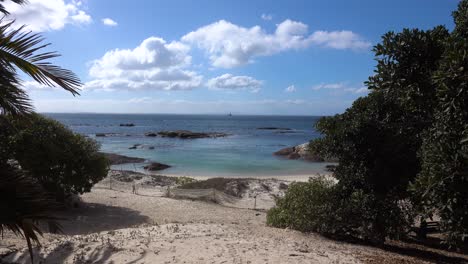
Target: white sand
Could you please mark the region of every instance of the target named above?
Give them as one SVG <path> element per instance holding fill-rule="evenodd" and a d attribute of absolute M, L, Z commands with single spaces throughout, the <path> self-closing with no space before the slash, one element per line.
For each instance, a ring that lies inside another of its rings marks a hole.
<path fill-rule="evenodd" d="M 65 235 L 46 234 L 42 241 L 44 247 L 35 249 L 36 263 L 258 263 L 362 263 L 367 259 L 383 258 L 391 254 L 377 249 L 333 241 L 314 234 L 305 234 L 295 231 L 266 227 L 266 213 L 260 211 L 227 207 L 217 204 L 199 201 L 179 200 L 169 198 L 138 195 L 120 191 L 110 190 L 98 184 L 91 193 L 82 195 L 83 206 L 69 211 L 63 214 L 68 220 L 63 222 Z M 0 241 L 0 263 L 30 263 L 25 243 L 8 232 L 6 238 Z"/>

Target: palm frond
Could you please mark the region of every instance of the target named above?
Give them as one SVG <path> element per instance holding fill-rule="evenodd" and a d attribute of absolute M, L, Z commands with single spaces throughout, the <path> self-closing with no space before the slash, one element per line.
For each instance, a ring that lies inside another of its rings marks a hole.
<path fill-rule="evenodd" d="M 5 0 L 0 0 L 0 13 L 4 13 L 2 14 L 7 15 L 10 13 L 4 8 L 3 3 L 4 1 L 5 3 Z M 27 0 L 10 0 L 10 1 L 20 5 L 23 4 L 27 3 Z"/>
<path fill-rule="evenodd" d="M 12 29 L 14 21 L 0 24 L 0 64 L 8 69 L 13 70 L 17 67 L 36 81 L 42 84 L 50 86 L 59 86 L 75 95 L 80 94 L 78 93 L 81 82 L 73 72 L 52 64 L 46 60 L 60 56 L 58 53 L 54 52 L 35 53 L 49 45 L 50 44 L 41 44 L 44 40 L 41 35 L 30 32 L 24 32 L 24 26 L 17 29 Z M 4 21 L 0 20 L 0 23 Z"/>
<path fill-rule="evenodd" d="M 61 231 L 60 226 L 56 219 L 49 214 L 58 208 L 56 202 L 43 191 L 39 184 L 26 175 L 23 171 L 7 163 L 2 162 L 0 165 L 0 210 L 2 213 L 0 216 L 0 234 L 6 230 L 10 230 L 17 235 L 22 236 L 26 239 L 32 262 L 33 262 L 32 241 L 40 246 L 38 235 L 42 237 L 42 232 L 38 224 L 39 222 L 44 221 L 48 223 L 55 231 Z"/>
<path fill-rule="evenodd" d="M 32 106 L 30 103 L 28 96 L 25 91 L 19 88 L 18 77 L 15 73 L 4 68 L 0 66 L 0 114 L 10 114 L 15 115 L 24 114 L 28 114 L 32 112 Z"/>

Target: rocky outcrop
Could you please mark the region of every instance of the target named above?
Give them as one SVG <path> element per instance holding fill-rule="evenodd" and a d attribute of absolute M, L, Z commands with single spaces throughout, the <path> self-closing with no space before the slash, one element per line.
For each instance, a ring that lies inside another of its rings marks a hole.
<path fill-rule="evenodd" d="M 301 159 L 313 162 L 336 162 L 336 160 L 334 159 L 326 159 L 317 154 L 310 151 L 309 150 L 309 143 L 305 143 L 292 147 L 284 148 L 274 153 L 274 155 L 281 156 L 282 156 L 289 159 Z"/>
<path fill-rule="evenodd" d="M 97 133 L 96 132 L 95 137 L 115 137 L 132 136 L 129 134 L 113 133 Z"/>
<path fill-rule="evenodd" d="M 144 136 L 151 137 L 156 137 L 158 134 L 154 132 L 149 132 L 144 134 L 146 135 Z"/>
<path fill-rule="evenodd" d="M 150 145 L 135 144 L 132 146 L 128 148 L 131 149 L 147 149 L 151 150 L 155 149 L 155 147 Z"/>
<path fill-rule="evenodd" d="M 275 127 L 260 127 L 256 129 L 259 130 L 280 130 L 287 131 L 292 130 L 291 128 L 287 128 Z"/>
<path fill-rule="evenodd" d="M 111 153 L 107 153 L 101 152 L 108 160 L 111 165 L 121 164 L 132 163 L 141 163 L 145 161 L 145 159 L 141 158 L 134 157 L 130 157 L 122 155 Z"/>
<path fill-rule="evenodd" d="M 186 130 L 177 130 L 173 131 L 162 131 L 158 133 L 159 136 L 164 137 L 177 138 L 186 139 L 207 138 L 211 138 L 224 137 L 228 135 L 224 133 L 211 132 L 207 133 L 199 132 L 194 132 Z"/>
<path fill-rule="evenodd" d="M 144 166 L 145 171 L 146 170 L 151 171 L 157 171 L 166 169 L 171 167 L 171 166 L 164 164 L 156 162 L 153 162 L 146 166 Z"/>
<path fill-rule="evenodd" d="M 132 127 L 136 125 L 132 123 L 131 123 L 121 123 L 120 126 L 125 127 Z"/>
<path fill-rule="evenodd" d="M 131 147 L 128 148 L 131 149 L 135 149 L 140 148 L 143 146 L 140 144 L 135 144 Z"/>

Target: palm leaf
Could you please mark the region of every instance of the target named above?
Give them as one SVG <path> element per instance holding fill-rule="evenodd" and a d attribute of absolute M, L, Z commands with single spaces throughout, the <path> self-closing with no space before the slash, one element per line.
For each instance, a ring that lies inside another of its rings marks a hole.
<path fill-rule="evenodd" d="M 17 235 L 23 236 L 27 242 L 32 263 L 33 261 L 32 241 L 40 246 L 38 235 L 42 237 L 42 232 L 38 224 L 42 221 L 46 221 L 53 230 L 51 231 L 61 231 L 60 226 L 54 217 L 50 216 L 51 212 L 59 208 L 56 202 L 43 191 L 39 184 L 26 175 L 23 171 L 7 163 L 2 162 L 0 165 L 0 210 L 2 213 L 0 216 L 0 234 L 6 230 L 10 230 Z"/>
<path fill-rule="evenodd" d="M 41 44 L 44 40 L 41 35 L 28 32 L 24 32 L 24 26 L 12 30 L 13 21 L 0 25 L 0 65 L 10 70 L 14 70 L 16 67 L 31 77 L 36 81 L 42 84 L 50 86 L 57 86 L 61 87 L 77 96 L 81 83 L 78 77 L 72 72 L 52 64 L 46 60 L 60 56 L 57 52 L 52 52 L 36 53 L 50 44 Z"/>
<path fill-rule="evenodd" d="M 3 3 L 6 0 L 0 0 L 0 13 L 4 13 L 2 14 L 7 15 L 10 13 L 4 8 Z M 24 0 L 10 0 L 10 1 L 15 3 L 18 4 L 24 4 L 28 1 Z"/>

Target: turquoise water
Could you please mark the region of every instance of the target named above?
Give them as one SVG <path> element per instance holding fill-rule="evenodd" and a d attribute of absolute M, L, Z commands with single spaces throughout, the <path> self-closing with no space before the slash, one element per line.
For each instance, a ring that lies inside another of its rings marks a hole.
<path fill-rule="evenodd" d="M 303 143 L 320 136 L 312 127 L 319 117 L 289 116 L 237 116 L 205 115 L 127 114 L 45 114 L 69 126 L 74 131 L 95 138 L 101 145 L 102 151 L 143 158 L 149 161 L 156 161 L 173 166 L 161 172 L 167 174 L 197 176 L 251 176 L 274 175 L 300 175 L 316 173 L 323 173 L 326 163 L 312 163 L 299 160 L 289 160 L 274 156 L 272 153 L 282 148 Z M 151 137 L 143 136 L 147 132 L 155 132 L 163 130 L 183 130 L 199 132 L 222 132 L 230 135 L 222 138 L 186 139 Z M 113 167 L 119 169 L 143 170 L 143 164 L 126 164 Z M 293 129 L 287 133 L 281 133 L 276 130 L 259 130 L 260 127 L 277 127 Z M 111 136 L 103 137 L 95 137 L 95 133 L 115 133 Z M 134 123 L 134 127 L 120 127 L 120 123 Z M 133 149 L 128 149 L 135 144 L 141 144 L 143 148 Z"/>

